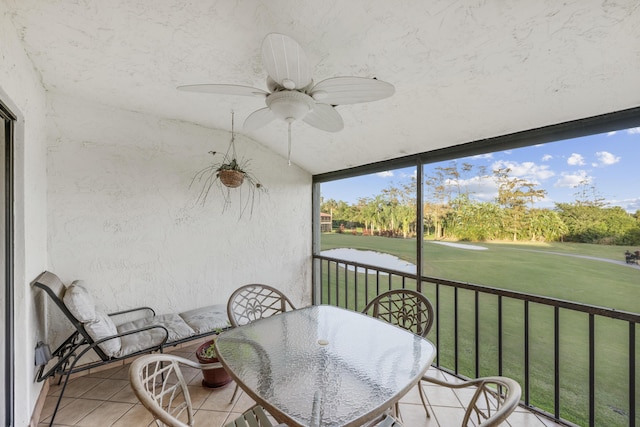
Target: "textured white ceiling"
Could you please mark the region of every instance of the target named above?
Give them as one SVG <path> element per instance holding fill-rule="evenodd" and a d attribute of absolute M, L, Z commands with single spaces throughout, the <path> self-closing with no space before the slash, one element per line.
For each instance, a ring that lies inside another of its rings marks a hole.
<path fill-rule="evenodd" d="M 334 76 L 376 77 L 396 85 L 395 95 L 377 102 L 337 107 L 345 122 L 345 130 L 334 134 L 321 131 L 302 123 L 294 124 L 292 161 L 313 174 L 326 172 L 570 120 L 640 106 L 640 5 L 639 1 L 475 0 L 446 1 L 390 0 L 335 0 L 329 1 L 267 0 L 2 0 L 47 90 L 88 99 L 108 105 L 230 130 L 230 110 L 235 110 L 237 123 L 265 104 L 257 98 L 179 92 L 175 87 L 182 84 L 213 83 L 241 84 L 266 89 L 266 73 L 261 63 L 260 49 L 263 37 L 270 32 L 281 32 L 295 38 L 307 52 L 315 82 Z M 286 157 L 287 141 L 286 123 L 277 121 L 247 135 Z"/>

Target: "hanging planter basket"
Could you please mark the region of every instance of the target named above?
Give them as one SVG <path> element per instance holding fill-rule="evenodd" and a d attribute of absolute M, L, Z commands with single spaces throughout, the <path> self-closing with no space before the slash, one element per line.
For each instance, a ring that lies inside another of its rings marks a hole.
<path fill-rule="evenodd" d="M 246 174 L 242 172 L 237 170 L 218 170 L 218 176 L 222 184 L 230 188 L 234 188 L 238 187 L 243 184 L 245 175 Z"/>
<path fill-rule="evenodd" d="M 253 205 L 256 191 L 260 193 L 267 191 L 257 178 L 249 169 L 250 161 L 245 159 L 238 160 L 235 148 L 235 142 L 233 111 L 232 114 L 231 140 L 226 152 L 221 161 L 216 161 L 196 173 L 192 179 L 190 187 L 195 183 L 201 183 L 202 185 L 197 201 L 204 205 L 211 189 L 214 186 L 219 189 L 224 200 L 223 209 L 223 213 L 231 203 L 232 194 L 236 193 L 241 200 L 240 218 L 247 207 L 253 212 Z M 246 182 L 247 185 L 235 192 L 230 190 L 241 186 Z M 210 150 L 209 154 L 214 156 L 218 153 Z"/>

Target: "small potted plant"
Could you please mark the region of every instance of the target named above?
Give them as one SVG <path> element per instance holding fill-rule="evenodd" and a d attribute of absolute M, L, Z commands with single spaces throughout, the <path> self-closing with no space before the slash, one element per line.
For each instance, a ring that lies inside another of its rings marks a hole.
<path fill-rule="evenodd" d="M 202 386 L 210 388 L 216 388 L 224 386 L 229 383 L 232 379 L 223 367 L 218 368 L 202 370 L 203 375 Z M 219 359 L 217 357 L 215 345 L 216 337 L 211 340 L 207 341 L 197 348 L 196 355 L 198 361 L 202 364 L 219 363 Z"/>

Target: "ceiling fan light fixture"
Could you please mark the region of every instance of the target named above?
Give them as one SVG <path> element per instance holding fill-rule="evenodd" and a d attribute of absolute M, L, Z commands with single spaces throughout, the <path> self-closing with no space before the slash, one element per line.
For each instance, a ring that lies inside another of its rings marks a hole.
<path fill-rule="evenodd" d="M 319 91 L 313 92 L 312 96 L 314 100 L 321 100 L 327 98 L 328 94 L 327 92 L 322 90 L 317 90 Z"/>
<path fill-rule="evenodd" d="M 314 103 L 313 99 L 309 95 L 296 91 L 281 91 L 270 94 L 265 101 L 267 105 L 277 117 L 288 122 L 301 120 L 313 109 Z"/>
<path fill-rule="evenodd" d="M 293 80 L 289 79 L 284 79 L 282 82 L 282 86 L 287 89 L 290 90 L 292 90 L 296 88 L 296 84 Z"/>

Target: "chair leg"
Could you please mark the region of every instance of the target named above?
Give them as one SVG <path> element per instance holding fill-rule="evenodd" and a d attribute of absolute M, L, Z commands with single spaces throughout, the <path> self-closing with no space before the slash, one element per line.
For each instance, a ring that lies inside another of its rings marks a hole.
<path fill-rule="evenodd" d="M 400 411 L 399 402 L 396 402 L 393 409 L 393 416 L 400 421 L 402 421 L 402 417 Z"/>
<path fill-rule="evenodd" d="M 238 392 L 239 388 L 239 387 L 236 383 L 235 387 L 234 392 L 231 398 L 230 403 L 234 403 L 233 402 Z"/>
<path fill-rule="evenodd" d="M 69 377 L 69 374 L 66 374 L 64 384 L 56 402 L 56 405 L 50 420 L 49 427 L 53 426 L 54 420 L 57 414 L 63 395 L 66 388 Z M 59 385 L 62 380 L 62 376 L 61 374 L 58 384 Z"/>
<path fill-rule="evenodd" d="M 418 385 L 420 397 L 423 405 L 425 409 L 427 419 L 428 418 L 430 418 L 430 413 L 428 409 L 428 405 L 425 392 L 421 383 L 419 381 Z"/>

